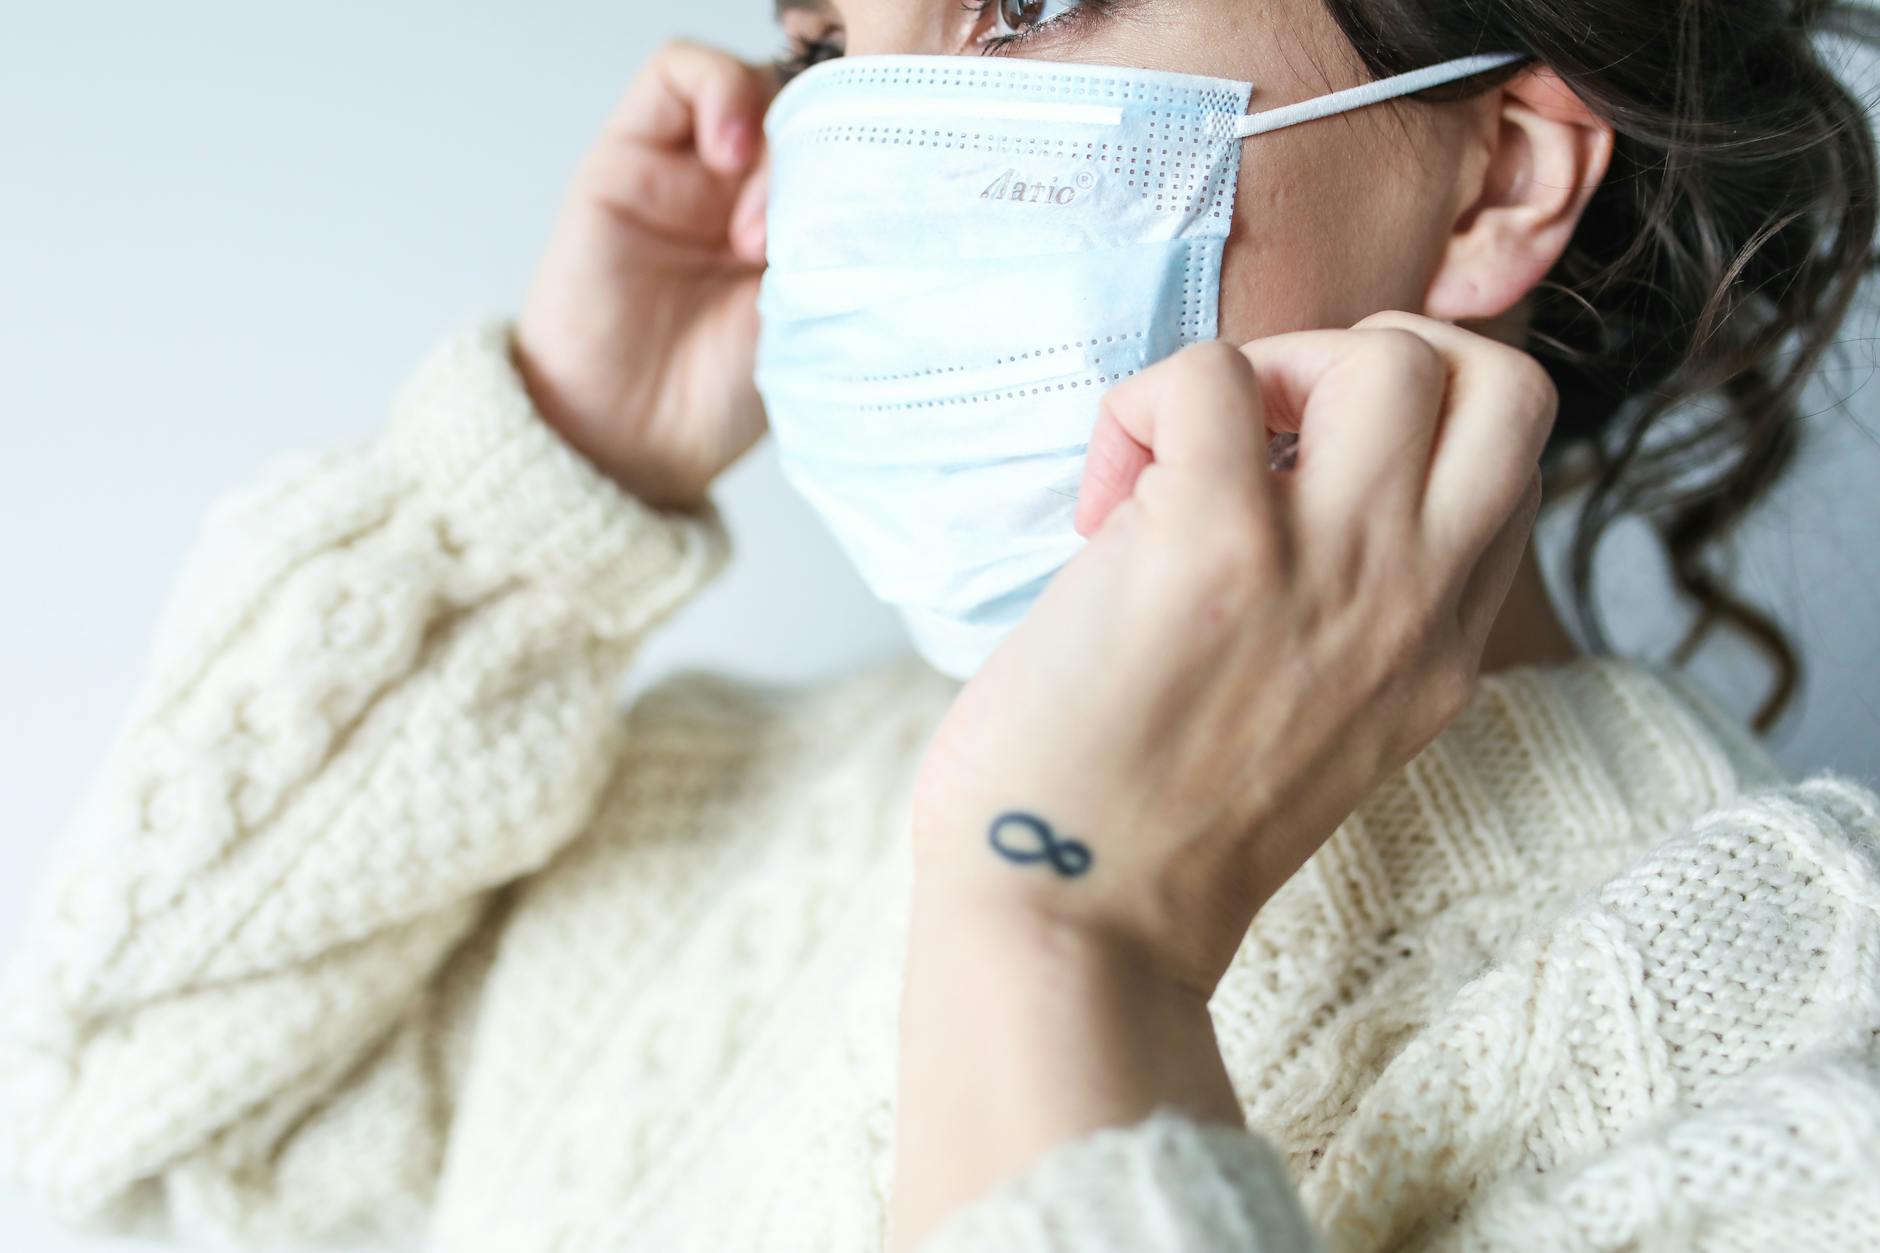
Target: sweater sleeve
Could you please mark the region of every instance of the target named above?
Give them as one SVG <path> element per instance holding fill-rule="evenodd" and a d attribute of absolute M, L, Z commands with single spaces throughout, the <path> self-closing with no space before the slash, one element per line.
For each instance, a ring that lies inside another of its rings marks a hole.
<path fill-rule="evenodd" d="M 289 454 L 210 507 L 156 627 L 142 682 L 45 873 L 7 976 L 0 1018 L 0 1168 L 58 1221 L 88 1229 L 240 1242 L 351 1235 L 419 1222 L 428 1202 L 504 886 L 533 871 L 586 828 L 619 753 L 618 682 L 642 638 L 724 566 L 730 545 L 715 506 L 662 512 L 625 493 L 539 419 L 513 365 L 509 322 L 488 319 L 447 335 L 399 390 L 383 427 L 345 448 Z"/>
<path fill-rule="evenodd" d="M 1173 1107 L 1159 1107 L 1138 1124 L 1102 1129 L 1056 1146 L 1023 1172 L 948 1215 L 916 1246 L 917 1253 L 1305 1253 L 1320 1248 L 1279 1157 L 1266 1141 L 1240 1128 L 1200 1122 Z"/>

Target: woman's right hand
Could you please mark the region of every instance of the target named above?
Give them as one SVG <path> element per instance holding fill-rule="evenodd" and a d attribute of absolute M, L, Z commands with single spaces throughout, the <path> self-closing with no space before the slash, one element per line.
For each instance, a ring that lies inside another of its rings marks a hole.
<path fill-rule="evenodd" d="M 1487 639 L 1526 549 L 1541 499 L 1539 459 L 1559 407 L 1553 380 L 1530 354 L 1437 318 L 1382 310 L 1347 328 L 1285 332 L 1237 346 L 1217 340 L 1191 344 L 1107 390 L 1091 438 L 1074 524 L 1090 540 L 1052 580 L 1033 607 L 963 688 L 931 738 L 914 794 L 918 885 L 961 917 L 989 919 L 988 906 L 1017 906 L 1008 916 L 1047 918 L 1130 951 L 1204 1002 L 1236 953 L 1257 910 L 1384 779 L 1411 759 L 1472 701 Z M 1297 468 L 1275 473 L 1265 467 L 1266 430 L 1299 434 Z"/>
<path fill-rule="evenodd" d="M 696 43 L 676 40 L 663 45 L 637 76 L 577 170 L 515 327 L 514 359 L 540 412 L 570 443 L 633 494 L 661 508 L 687 508 L 702 502 L 711 480 L 760 438 L 767 422 L 753 379 L 757 330 L 756 295 L 764 263 L 764 212 L 768 178 L 761 119 L 779 84 L 772 69 Z"/>

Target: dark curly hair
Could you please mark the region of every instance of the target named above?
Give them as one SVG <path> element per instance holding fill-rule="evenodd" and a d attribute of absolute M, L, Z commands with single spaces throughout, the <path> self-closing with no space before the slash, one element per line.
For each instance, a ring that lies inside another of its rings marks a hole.
<path fill-rule="evenodd" d="M 1370 72 L 1380 77 L 1480 51 L 1522 50 L 1553 70 L 1616 134 L 1610 166 L 1562 258 L 1534 293 L 1528 348 L 1548 369 L 1560 391 L 1559 417 L 1541 462 L 1547 497 L 1585 487 L 1569 551 L 1574 615 L 1594 652 L 1612 652 L 1592 594 L 1593 555 L 1604 530 L 1629 513 L 1649 521 L 1664 545 L 1676 583 L 1698 612 L 1672 655 L 1676 665 L 1720 622 L 1741 631 L 1773 661 L 1778 679 L 1751 722 L 1758 734 L 1773 726 L 1796 687 L 1801 662 L 1776 621 L 1732 592 L 1710 563 L 1710 552 L 1795 461 L 1802 429 L 1797 402 L 1875 261 L 1876 155 L 1866 108 L 1826 66 L 1815 38 L 1823 33 L 1880 43 L 1880 17 L 1862 7 L 1830 0 L 1323 0 Z M 1418 93 L 1413 99 L 1454 100 L 1507 80 L 1533 60 Z"/>

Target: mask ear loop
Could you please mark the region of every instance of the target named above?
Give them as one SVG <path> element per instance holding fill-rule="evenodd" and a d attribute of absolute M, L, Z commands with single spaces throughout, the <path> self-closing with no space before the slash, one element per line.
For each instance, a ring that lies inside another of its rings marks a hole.
<path fill-rule="evenodd" d="M 1242 138 L 1341 112 L 1462 78 L 1529 57 L 1523 52 L 1477 54 L 1373 81 L 1292 104 L 1243 115 L 1234 120 L 1232 132 L 1235 137 Z"/>

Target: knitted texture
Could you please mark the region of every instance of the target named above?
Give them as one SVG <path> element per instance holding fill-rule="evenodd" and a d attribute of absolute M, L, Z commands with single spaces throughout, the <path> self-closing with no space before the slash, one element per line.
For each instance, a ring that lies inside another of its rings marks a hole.
<path fill-rule="evenodd" d="M 1090 1249 L 1158 1250 L 1167 1253 L 1219 1253 L 1223 1251 L 1300 1253 L 1319 1247 L 1272 1148 L 1240 1130 L 1195 1122 L 1173 1107 L 1159 1107 L 1134 1127 L 1105 1129 L 1064 1144 L 981 1201 L 954 1212 L 928 1240 L 932 1248 L 952 1250 L 1020 1250 L 1029 1253 L 1081 1253 Z"/>
<path fill-rule="evenodd" d="M 662 513 L 620 491 L 543 424 L 514 373 L 507 322 L 490 320 L 447 336 L 398 394 L 384 430 L 347 448 L 284 457 L 210 510 L 156 630 L 143 684 L 43 877 L 0 1003 L 0 1169 L 63 1223 L 225 1247 L 350 1240 L 454 1250 L 880 1250 L 886 1242 L 900 977 L 912 883 L 907 808 L 922 749 L 959 686 L 909 655 L 799 687 L 691 670 L 663 678 L 623 710 L 617 696 L 640 643 L 723 567 L 731 547 L 716 509 Z M 1258 915 L 1210 1005 L 1249 1129 L 1197 1125 L 1170 1110 L 1066 1142 L 942 1221 L 918 1253 L 1243 1249 L 1843 1248 L 1880 1246 L 1880 798 L 1831 771 L 1794 782 L 1689 679 L 1652 663 L 1588 658 L 1483 675 L 1472 705 L 1372 794 Z"/>

